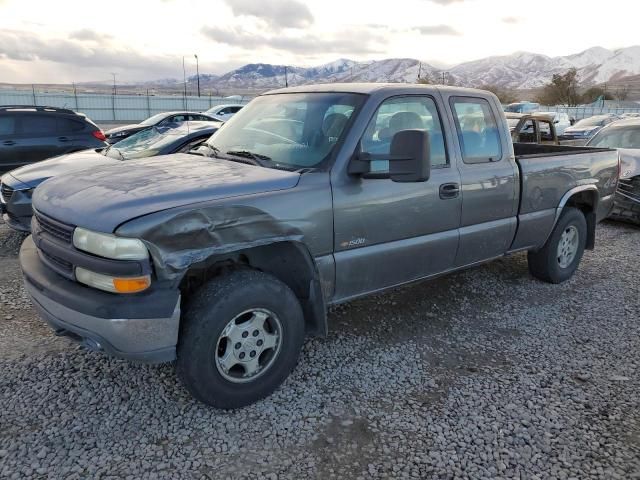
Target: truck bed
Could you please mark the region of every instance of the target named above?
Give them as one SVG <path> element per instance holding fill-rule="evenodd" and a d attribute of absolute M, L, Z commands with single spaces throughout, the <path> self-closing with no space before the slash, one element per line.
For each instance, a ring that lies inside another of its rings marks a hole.
<path fill-rule="evenodd" d="M 527 143 L 514 143 L 513 146 L 516 159 L 528 158 L 545 157 L 564 155 L 572 155 L 605 151 L 612 152 L 612 149 L 569 145 L 551 145 Z"/>
<path fill-rule="evenodd" d="M 563 198 L 571 191 L 586 186 L 598 187 L 594 194 L 599 195 L 595 217 L 596 221 L 602 220 L 608 213 L 611 203 L 607 198 L 614 194 L 618 167 L 618 152 L 612 149 L 577 146 L 525 144 L 514 143 L 514 152 L 520 173 L 519 229 L 512 249 L 538 247 L 543 244 L 551 230 Z"/>

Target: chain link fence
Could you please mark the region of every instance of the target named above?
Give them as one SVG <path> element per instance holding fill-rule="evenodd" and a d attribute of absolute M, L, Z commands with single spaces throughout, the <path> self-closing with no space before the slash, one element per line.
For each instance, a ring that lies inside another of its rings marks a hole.
<path fill-rule="evenodd" d="M 236 96 L 225 98 L 221 97 L 207 96 L 198 97 L 194 96 L 168 95 L 133 95 L 129 94 L 117 95 L 77 93 L 40 93 L 35 90 L 16 91 L 0 90 L 0 105 L 34 105 L 67 108 L 85 114 L 95 122 L 107 123 L 111 122 L 115 123 L 122 122 L 128 123 L 139 122 L 155 114 L 170 111 L 177 111 L 181 110 L 203 112 L 216 105 L 227 104 L 247 104 L 253 97 L 246 96 Z"/>
<path fill-rule="evenodd" d="M 579 120 L 596 115 L 609 114 L 620 115 L 627 113 L 640 114 L 640 103 L 637 108 L 625 107 L 578 106 L 574 107 L 558 106 L 540 106 L 539 111 L 544 112 L 548 112 L 567 113 L 569 117 Z"/>

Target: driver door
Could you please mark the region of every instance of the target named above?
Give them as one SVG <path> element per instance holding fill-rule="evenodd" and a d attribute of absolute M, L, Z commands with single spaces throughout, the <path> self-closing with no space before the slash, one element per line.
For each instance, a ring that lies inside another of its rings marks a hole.
<path fill-rule="evenodd" d="M 460 177 L 458 170 L 451 165 L 445 144 L 440 116 L 434 100 L 431 96 L 405 96 L 392 98 L 383 102 L 370 122 L 360 143 L 362 152 L 374 154 L 389 154 L 392 136 L 402 130 L 419 129 L 428 131 L 432 166 L 429 181 L 413 183 L 397 183 L 388 178 L 366 178 L 367 176 L 349 176 L 345 183 L 333 186 L 334 204 L 334 244 L 336 272 L 335 300 L 342 300 L 443 272 L 453 267 L 458 243 L 458 230 L 461 216 Z M 388 160 L 372 161 L 371 171 L 379 176 L 388 170 Z"/>

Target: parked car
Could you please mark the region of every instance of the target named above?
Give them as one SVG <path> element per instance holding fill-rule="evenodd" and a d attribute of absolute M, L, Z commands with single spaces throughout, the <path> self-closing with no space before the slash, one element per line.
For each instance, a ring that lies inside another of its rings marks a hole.
<path fill-rule="evenodd" d="M 567 128 L 573 125 L 569 116 L 567 113 L 557 112 L 537 112 L 537 113 L 551 117 L 556 132 L 558 136 L 562 136 Z"/>
<path fill-rule="evenodd" d="M 15 106 L 0 106 L 0 174 L 19 167 L 59 155 L 90 148 L 100 148 L 106 146 L 104 132 L 83 114 L 68 109 L 40 106 Z"/>
<path fill-rule="evenodd" d="M 156 362 L 177 361 L 177 374 L 192 396 L 215 407 L 232 408 L 249 404 L 273 392 L 295 367 L 305 335 L 325 335 L 328 306 L 411 282 L 466 268 L 510 253 L 527 251 L 531 275 L 548 282 L 560 284 L 573 276 L 585 250 L 594 248 L 596 224 L 611 210 L 619 168 L 618 153 L 610 149 L 512 143 L 498 97 L 480 90 L 420 85 L 348 83 L 289 88 L 263 94 L 251 102 L 205 144 L 208 155 L 185 162 L 184 153 L 132 162 L 125 170 L 109 165 L 47 180 L 34 193 L 33 233 L 21 245 L 20 260 L 26 287 L 38 311 L 59 334 L 68 334 L 89 348 L 129 359 Z M 277 121 L 292 115 L 305 126 L 284 133 Z"/>
<path fill-rule="evenodd" d="M 640 118 L 634 118 L 615 122 L 602 129 L 588 142 L 588 146 L 603 148 L 617 148 L 620 154 L 621 164 L 620 178 L 612 212 L 610 218 L 640 225 Z"/>
<path fill-rule="evenodd" d="M 520 101 L 522 102 L 517 102 L 507 105 L 504 109 L 505 112 L 510 113 L 531 113 L 536 112 L 540 109 L 540 105 L 541 104 L 527 101 Z"/>
<path fill-rule="evenodd" d="M 138 124 L 126 125 L 111 129 L 106 132 L 106 139 L 109 144 L 114 144 L 140 131 L 156 126 L 161 127 L 165 127 L 189 121 L 208 121 L 219 122 L 219 120 L 205 113 L 193 112 L 164 112 L 151 117 Z"/>
<path fill-rule="evenodd" d="M 122 161 L 176 153 L 185 153 L 195 148 L 215 133 L 221 124 L 209 122 L 191 122 L 187 125 L 181 125 L 174 128 L 164 127 L 155 127 L 136 133 L 114 146 L 77 152 L 60 156 L 34 164 L 19 168 L 3 175 L 0 181 L 0 205 L 4 221 L 12 228 L 19 231 L 30 231 L 32 211 L 31 200 L 33 191 L 40 183 L 52 177 L 109 164 L 118 164 Z"/>
<path fill-rule="evenodd" d="M 205 112 L 206 114 L 211 116 L 223 122 L 227 121 L 231 118 L 245 106 L 241 104 L 229 104 L 227 105 L 218 105 L 213 107 Z"/>
<path fill-rule="evenodd" d="M 559 143 L 554 123 L 553 116 L 545 113 L 522 114 L 514 113 L 506 113 L 507 122 L 511 133 L 512 141 L 516 143 L 553 144 L 558 145 Z"/>
<path fill-rule="evenodd" d="M 594 136 L 601 128 L 619 119 L 617 116 L 608 114 L 600 115 L 594 116 L 580 120 L 573 125 L 565 129 L 563 137 L 570 140 L 587 140 Z"/>

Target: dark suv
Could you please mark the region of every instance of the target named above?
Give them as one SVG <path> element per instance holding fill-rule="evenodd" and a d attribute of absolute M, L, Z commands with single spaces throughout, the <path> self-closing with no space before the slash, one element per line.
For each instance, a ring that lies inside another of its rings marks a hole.
<path fill-rule="evenodd" d="M 90 148 L 98 148 L 106 146 L 104 133 L 90 120 L 86 116 L 67 109 L 37 106 L 0 106 L 0 174 L 25 165 L 59 155 Z"/>

